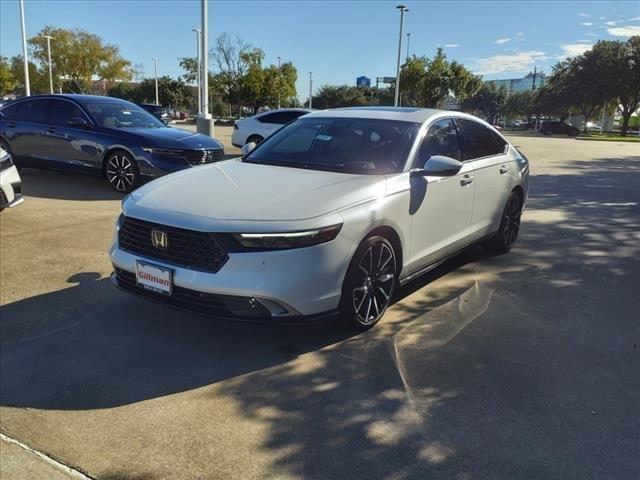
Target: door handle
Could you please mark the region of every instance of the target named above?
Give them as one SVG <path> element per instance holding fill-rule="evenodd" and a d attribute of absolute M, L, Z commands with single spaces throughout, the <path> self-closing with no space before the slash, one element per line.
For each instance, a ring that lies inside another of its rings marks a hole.
<path fill-rule="evenodd" d="M 508 168 L 507 168 L 504 166 L 502 166 L 499 170 L 500 174 L 506 174 L 508 172 Z"/>
<path fill-rule="evenodd" d="M 471 176 L 465 175 L 460 181 L 460 185 L 462 186 L 466 186 L 472 183 L 473 181 L 473 177 Z"/>
<path fill-rule="evenodd" d="M 11 128 L 15 128 L 16 124 L 13 122 L 9 122 L 8 121 L 7 126 Z"/>
<path fill-rule="evenodd" d="M 52 133 L 56 132 L 55 131 L 55 127 L 48 127 L 47 132 Z"/>

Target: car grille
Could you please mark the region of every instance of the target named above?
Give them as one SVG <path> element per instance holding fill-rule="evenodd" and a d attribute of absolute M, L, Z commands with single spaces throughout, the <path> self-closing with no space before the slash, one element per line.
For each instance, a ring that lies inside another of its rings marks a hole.
<path fill-rule="evenodd" d="M 119 230 L 119 245 L 122 250 L 141 255 L 148 258 L 159 260 L 190 269 L 198 270 L 215 273 L 225 264 L 228 259 L 227 253 L 218 242 L 210 233 L 195 231 L 162 225 L 127 217 Z M 154 230 L 166 233 L 167 243 L 166 248 L 157 248 L 152 245 L 152 232 Z"/>
<path fill-rule="evenodd" d="M 1 187 L 0 190 L 0 206 L 6 206 L 8 203 L 8 199 L 3 189 Z"/>
<path fill-rule="evenodd" d="M 192 290 L 174 285 L 170 296 L 157 294 L 142 287 L 137 284 L 135 274 L 121 269 L 116 268 L 115 273 L 118 284 L 120 288 L 130 293 L 147 298 L 151 300 L 201 314 L 223 318 L 254 321 L 270 318 L 270 312 L 261 304 L 246 297 L 214 294 Z"/>
<path fill-rule="evenodd" d="M 207 150 L 185 150 L 184 155 L 190 165 L 199 165 L 221 161 L 223 159 L 224 153 L 223 149 L 211 149 Z"/>

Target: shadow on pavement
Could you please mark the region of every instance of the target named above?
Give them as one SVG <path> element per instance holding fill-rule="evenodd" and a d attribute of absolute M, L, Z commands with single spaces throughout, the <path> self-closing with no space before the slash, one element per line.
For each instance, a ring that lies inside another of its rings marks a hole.
<path fill-rule="evenodd" d="M 23 194 L 28 197 L 49 198 L 53 199 L 89 201 L 98 200 L 122 200 L 124 195 L 114 191 L 106 179 L 99 177 L 70 172 L 65 172 L 27 168 L 23 168 L 20 173 L 23 185 Z M 238 158 L 239 154 L 225 154 L 224 160 Z M 146 183 L 152 180 L 147 180 Z"/>
<path fill-rule="evenodd" d="M 528 210 L 517 246 L 508 256 L 488 257 L 479 248 L 470 251 L 402 290 L 383 323 L 367 333 L 350 337 L 327 325 L 275 328 L 218 322 L 153 305 L 117 292 L 104 280 L 89 273 L 70 279 L 79 285 L 2 307 L 2 406 L 71 410 L 105 408 L 131 403 L 226 380 L 216 392 L 238 405 L 243 416 L 268 424 L 268 437 L 260 447 L 275 454 L 274 473 L 317 479 L 350 478 L 638 478 L 637 446 L 640 442 L 640 421 L 636 411 L 640 401 L 640 334 L 638 290 L 640 272 L 640 158 L 606 159 L 574 163 L 571 173 L 533 176 Z M 454 286 L 413 291 L 442 276 L 461 278 Z M 299 354 L 314 353 L 314 361 L 302 364 Z"/>

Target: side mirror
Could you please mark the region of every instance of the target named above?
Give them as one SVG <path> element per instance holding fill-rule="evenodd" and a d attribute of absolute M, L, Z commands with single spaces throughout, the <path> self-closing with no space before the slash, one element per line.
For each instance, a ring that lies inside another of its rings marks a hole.
<path fill-rule="evenodd" d="M 411 170 L 411 176 L 414 177 L 435 176 L 440 177 L 453 176 L 457 174 L 462 167 L 462 163 L 459 161 L 449 157 L 438 155 L 434 155 L 429 158 L 422 169 L 419 168 Z"/>
<path fill-rule="evenodd" d="M 90 124 L 84 118 L 80 117 L 73 117 L 65 121 L 67 125 L 72 127 L 88 129 L 91 128 Z"/>
<path fill-rule="evenodd" d="M 253 142 L 250 142 L 241 147 L 241 152 L 243 157 L 245 157 L 255 149 L 257 145 Z"/>

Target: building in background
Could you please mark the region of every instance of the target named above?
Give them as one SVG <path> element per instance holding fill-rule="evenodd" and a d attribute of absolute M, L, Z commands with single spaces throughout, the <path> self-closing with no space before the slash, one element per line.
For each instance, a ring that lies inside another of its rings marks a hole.
<path fill-rule="evenodd" d="M 488 80 L 485 82 L 493 84 L 498 88 L 503 87 L 510 93 L 529 91 L 536 89 L 544 85 L 547 81 L 546 75 L 542 72 L 531 72 L 522 78 L 505 79 L 495 80 Z"/>

